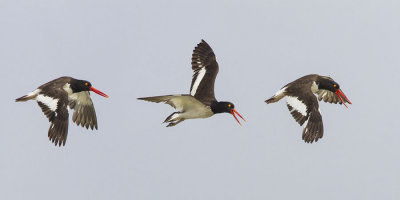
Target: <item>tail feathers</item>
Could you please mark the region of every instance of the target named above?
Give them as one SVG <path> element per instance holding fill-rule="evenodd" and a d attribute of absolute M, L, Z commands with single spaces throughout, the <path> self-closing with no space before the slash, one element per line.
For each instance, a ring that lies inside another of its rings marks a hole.
<path fill-rule="evenodd" d="M 28 94 L 14 100 L 17 102 L 22 102 L 30 100 L 35 99 L 40 92 L 41 91 L 40 89 L 36 89 L 35 91 L 28 93 Z"/>
<path fill-rule="evenodd" d="M 272 103 L 274 103 L 280 100 L 284 97 L 285 97 L 286 93 L 286 90 L 287 86 L 284 87 L 275 93 L 276 94 L 269 99 L 265 101 L 267 104 Z"/>
<path fill-rule="evenodd" d="M 280 100 L 281 99 L 279 99 L 274 96 L 264 102 L 268 103 L 266 104 L 274 103 Z"/>
<path fill-rule="evenodd" d="M 23 102 L 34 99 L 36 96 L 33 96 L 25 95 L 19 98 L 15 99 L 16 102 Z"/>
<path fill-rule="evenodd" d="M 280 100 L 285 97 L 285 94 L 281 93 L 278 93 L 276 94 L 269 99 L 265 101 L 267 104 L 278 102 Z"/>

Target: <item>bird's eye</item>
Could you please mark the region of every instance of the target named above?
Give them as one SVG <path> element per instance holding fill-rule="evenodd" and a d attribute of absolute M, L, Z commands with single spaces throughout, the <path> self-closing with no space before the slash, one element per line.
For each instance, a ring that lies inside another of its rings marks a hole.
<path fill-rule="evenodd" d="M 335 84 L 332 86 L 336 88 L 338 86 Z"/>
<path fill-rule="evenodd" d="M 88 86 L 88 83 L 86 81 L 85 85 Z"/>
<path fill-rule="evenodd" d="M 229 109 L 231 106 L 231 104 L 228 104 Z"/>

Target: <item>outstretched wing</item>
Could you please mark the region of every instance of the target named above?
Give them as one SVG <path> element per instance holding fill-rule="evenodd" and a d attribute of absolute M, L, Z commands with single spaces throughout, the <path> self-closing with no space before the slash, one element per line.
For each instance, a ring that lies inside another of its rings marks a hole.
<path fill-rule="evenodd" d="M 200 101 L 206 105 L 211 105 L 212 102 L 216 100 L 214 93 L 214 86 L 215 80 L 219 70 L 218 64 L 214 53 L 210 46 L 203 40 L 195 48 L 192 55 L 192 68 L 194 72 L 190 90 L 190 94 Z"/>
<path fill-rule="evenodd" d="M 69 116 L 67 108 L 68 102 L 67 92 L 60 90 L 55 90 L 50 94 L 43 93 L 39 93 L 36 98 L 38 104 L 44 113 L 51 123 L 49 128 L 48 133 L 49 140 L 53 142 L 57 147 L 57 145 L 61 146 L 61 144 L 64 146 L 66 142 L 68 131 L 68 118 Z"/>
<path fill-rule="evenodd" d="M 60 109 L 56 111 L 56 116 L 52 122 L 49 128 L 48 134 L 49 140 L 51 140 L 55 145 L 56 146 L 61 146 L 61 143 L 64 147 L 66 142 L 68 133 L 68 118 L 69 116 L 67 108 L 67 104 L 60 106 Z"/>
<path fill-rule="evenodd" d="M 322 117 L 317 107 L 312 107 L 312 108 L 309 114 L 308 121 L 307 119 L 303 125 L 303 129 L 302 138 L 305 142 L 310 143 L 314 142 L 313 141 L 317 142 L 318 140 L 319 139 L 323 137 L 323 124 Z"/>
<path fill-rule="evenodd" d="M 286 97 L 287 101 L 287 106 L 290 112 L 293 117 L 303 128 L 303 135 L 302 137 L 305 142 L 310 143 L 314 142 L 319 140 L 318 139 L 323 137 L 323 126 L 322 117 L 319 111 L 319 107 L 318 102 L 315 96 L 310 92 L 301 95 L 297 97 L 289 96 Z"/>
<path fill-rule="evenodd" d="M 92 101 L 90 97 L 90 93 L 87 91 L 81 91 L 83 92 L 74 93 L 69 96 L 69 107 L 74 110 L 73 116 L 72 117 L 72 121 L 78 125 L 78 126 L 81 125 L 82 127 L 86 127 L 88 130 L 89 126 L 93 131 L 93 128 L 98 129 L 97 119 L 94 106 Z"/>

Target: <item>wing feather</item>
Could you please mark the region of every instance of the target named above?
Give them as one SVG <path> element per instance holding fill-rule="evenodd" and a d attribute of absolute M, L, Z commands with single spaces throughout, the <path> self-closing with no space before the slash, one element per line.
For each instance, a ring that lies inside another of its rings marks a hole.
<path fill-rule="evenodd" d="M 87 91 L 81 91 L 83 92 L 73 93 L 73 94 L 69 96 L 69 107 L 74 110 L 74 112 L 72 118 L 73 122 L 77 124 L 79 127 L 79 125 L 88 129 L 89 129 L 89 126 L 92 130 L 95 129 L 93 128 L 98 129 L 97 119 L 95 111 L 94 105 L 90 97 L 90 93 Z"/>
<path fill-rule="evenodd" d="M 310 143 L 317 141 L 323 136 L 323 126 L 322 117 L 319 111 L 319 107 L 317 98 L 311 91 L 311 90 L 307 90 L 296 97 L 292 96 L 287 96 L 286 98 L 287 102 L 287 106 L 290 112 L 293 117 L 303 128 L 303 132 L 302 137 L 305 142 Z M 287 90 L 298 90 L 298 88 L 292 87 Z M 300 84 L 298 87 L 302 87 Z M 308 84 L 311 85 L 311 83 Z"/>
<path fill-rule="evenodd" d="M 67 139 L 68 131 L 68 118 L 69 116 L 67 108 L 67 98 L 65 95 L 64 97 L 60 97 L 60 98 L 57 105 L 57 109 L 52 113 L 50 118 L 48 119 L 51 123 L 48 132 L 48 136 L 50 141 L 51 141 L 57 146 L 65 145 Z M 41 106 L 41 102 L 38 102 L 42 109 L 43 111 L 43 103 Z"/>
<path fill-rule="evenodd" d="M 203 103 L 210 106 L 212 102 L 216 100 L 214 92 L 214 88 L 215 80 L 219 70 L 219 67 L 214 53 L 211 47 L 203 40 L 195 47 L 192 56 L 192 68 L 194 72 L 193 76 L 190 90 L 190 94 Z"/>
<path fill-rule="evenodd" d="M 318 100 L 321 101 L 323 100 L 325 102 L 337 104 L 337 103 L 342 104 L 341 100 L 340 99 L 335 93 L 328 90 L 320 89 L 319 90 L 317 93 L 318 95 Z M 345 103 L 349 103 L 345 97 L 341 95 L 342 98 Z"/>

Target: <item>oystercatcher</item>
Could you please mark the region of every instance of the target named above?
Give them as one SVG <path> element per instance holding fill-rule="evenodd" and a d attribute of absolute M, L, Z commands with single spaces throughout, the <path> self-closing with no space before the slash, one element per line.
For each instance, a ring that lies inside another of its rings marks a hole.
<path fill-rule="evenodd" d="M 332 78 L 315 74 L 311 74 L 300 78 L 286 85 L 273 96 L 269 99 L 265 101 L 267 104 L 276 102 L 286 96 L 287 106 L 291 114 L 300 125 L 304 127 L 302 135 L 303 140 L 308 143 L 316 142 L 320 138 L 323 136 L 323 126 L 322 117 L 319 110 L 319 105 L 316 97 L 313 93 L 318 94 L 318 101 L 324 100 L 326 102 L 343 104 L 347 107 L 346 103 L 352 104 L 344 94 L 340 88 L 339 84 L 335 82 Z"/>
<path fill-rule="evenodd" d="M 68 120 L 69 114 L 67 108 L 74 109 L 72 120 L 78 125 L 85 126 L 88 130 L 89 126 L 93 131 L 93 128 L 98 128 L 96 115 L 93 103 L 90 97 L 89 91 L 92 91 L 104 97 L 108 98 L 108 96 L 93 87 L 89 81 L 75 79 L 71 77 L 61 77 L 42 85 L 32 92 L 15 100 L 17 102 L 32 100 L 36 100 L 44 113 L 51 123 L 48 133 L 49 140 L 51 140 L 55 145 L 64 146 L 67 138 L 68 128 Z"/>
<path fill-rule="evenodd" d="M 140 100 L 144 100 L 157 103 L 163 102 L 172 106 L 178 111 L 173 113 L 167 117 L 164 123 L 170 123 L 166 126 L 169 127 L 174 126 L 187 119 L 203 118 L 207 118 L 219 113 L 231 113 L 240 125 L 241 125 L 235 114 L 245 120 L 235 109 L 234 103 L 229 102 L 217 101 L 214 94 L 214 85 L 217 74 L 219 70 L 218 64 L 214 53 L 210 46 L 203 40 L 194 48 L 192 56 L 192 68 L 194 72 L 190 90 L 190 94 L 160 96 L 137 98 Z"/>

